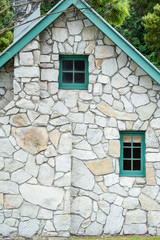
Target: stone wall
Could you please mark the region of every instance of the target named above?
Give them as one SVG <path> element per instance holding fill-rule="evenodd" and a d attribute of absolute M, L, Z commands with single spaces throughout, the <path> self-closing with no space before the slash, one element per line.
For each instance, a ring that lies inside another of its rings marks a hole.
<path fill-rule="evenodd" d="M 13 87 L 13 59 L 11 59 L 4 67 L 0 69 L 0 110 L 2 110 L 13 98 L 13 91 L 12 93 Z"/>
<path fill-rule="evenodd" d="M 160 124 L 159 95 L 160 86 L 156 83 L 117 47 L 81 14 L 73 11 L 64 14 L 40 35 L 24 48 L 15 58 L 14 85 L 14 99 L 4 109 L 4 115 L 0 117 L 0 175 L 0 236 L 9 237 L 40 237 L 47 236 L 52 237 L 56 236 L 67 237 L 71 234 L 78 235 L 148 234 L 155 235 L 160 235 L 160 196 L 159 192 L 160 178 L 159 148 L 160 134 L 159 128 Z M 119 177 L 120 135 L 121 130 L 145 131 L 146 147 L 146 177 Z M 88 90 L 58 90 L 59 58 L 61 54 L 89 55 L 89 83 Z"/>

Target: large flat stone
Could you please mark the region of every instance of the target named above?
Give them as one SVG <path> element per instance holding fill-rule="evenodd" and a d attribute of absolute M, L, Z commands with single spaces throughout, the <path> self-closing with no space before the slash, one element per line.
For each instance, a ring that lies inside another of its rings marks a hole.
<path fill-rule="evenodd" d="M 148 216 L 148 222 L 149 226 L 156 227 L 158 227 L 159 229 L 160 225 L 160 212 L 154 211 L 149 211 Z"/>
<path fill-rule="evenodd" d="M 128 85 L 128 81 L 118 73 L 112 78 L 111 84 L 114 88 L 118 89 L 119 88 L 123 88 L 127 86 Z"/>
<path fill-rule="evenodd" d="M 64 190 L 62 188 L 50 187 L 41 186 L 35 185 L 26 184 L 22 184 L 20 187 L 20 191 L 24 199 L 29 202 L 42 207 L 53 210 L 56 210 L 58 206 L 62 202 L 64 194 Z"/>
<path fill-rule="evenodd" d="M 97 28 L 94 26 L 90 26 L 86 28 L 85 27 L 82 33 L 82 36 L 84 41 L 88 41 L 95 40 L 98 36 L 98 28 Z"/>
<path fill-rule="evenodd" d="M 125 198 L 125 199 L 122 206 L 124 207 L 122 208 L 129 209 L 134 209 L 138 206 L 139 202 L 137 198 L 129 197 Z"/>
<path fill-rule="evenodd" d="M 72 138 L 71 133 L 65 133 L 61 135 L 59 142 L 59 152 L 62 154 L 66 154 L 71 152 L 72 148 Z"/>
<path fill-rule="evenodd" d="M 34 220 L 29 220 L 24 222 L 20 222 L 19 229 L 19 235 L 26 238 L 30 238 L 34 236 L 38 231 L 39 230 L 40 222 L 39 220 L 33 219 Z"/>
<path fill-rule="evenodd" d="M 14 153 L 15 149 L 14 148 L 8 139 L 4 138 L 6 139 L 0 139 L 0 156 L 3 157 L 9 157 Z"/>
<path fill-rule="evenodd" d="M 71 170 L 71 158 L 69 154 L 64 154 L 66 155 L 61 155 L 56 157 L 56 171 L 65 172 L 67 172 Z"/>
<path fill-rule="evenodd" d="M 73 214 L 75 215 L 71 215 L 71 222 L 70 233 L 73 234 L 77 234 L 80 226 L 82 223 L 84 219 L 80 216 L 78 215 Z"/>
<path fill-rule="evenodd" d="M 47 148 L 48 140 L 48 135 L 46 129 L 47 128 L 39 127 L 27 127 L 25 128 L 15 128 L 13 129 L 13 133 L 17 141 L 17 143 L 20 147 L 24 149 L 28 152 L 32 154 L 36 154 L 41 151 L 46 149 Z"/>
<path fill-rule="evenodd" d="M 30 125 L 30 122 L 27 116 L 25 115 L 27 114 L 18 114 L 11 116 L 10 121 L 11 125 L 15 126 L 16 127 L 22 127 Z"/>
<path fill-rule="evenodd" d="M 108 58 L 114 57 L 115 54 L 114 47 L 110 46 L 96 46 L 95 51 L 95 57 L 99 59 Z"/>
<path fill-rule="evenodd" d="M 90 160 L 98 158 L 97 157 L 94 152 L 90 151 L 75 149 L 73 149 L 72 152 L 72 157 L 73 157 L 83 160 Z"/>
<path fill-rule="evenodd" d="M 138 209 L 135 210 L 129 211 L 128 211 L 126 215 L 125 224 L 137 224 L 146 223 L 147 218 L 146 216 L 146 212 L 142 210 Z"/>
<path fill-rule="evenodd" d="M 37 217 L 38 212 L 39 208 L 39 206 L 35 206 L 35 205 L 25 202 L 24 202 L 19 209 L 20 215 L 22 217 L 28 217 L 33 219 Z"/>
<path fill-rule="evenodd" d="M 94 145 L 100 142 L 101 142 L 101 141 L 103 134 L 102 130 L 100 129 L 88 129 L 87 132 L 87 138 L 89 143 Z"/>
<path fill-rule="evenodd" d="M 75 21 L 67 22 L 67 25 L 70 35 L 80 34 L 84 26 L 83 27 L 83 23 L 82 20 L 79 20 Z M 60 34 L 59 32 L 58 34 Z"/>
<path fill-rule="evenodd" d="M 150 198 L 143 194 L 141 194 L 139 198 L 140 204 L 141 202 L 141 207 L 143 210 L 152 211 L 160 211 L 160 207 L 159 203 Z"/>
<path fill-rule="evenodd" d="M 47 164 L 45 163 L 41 165 L 39 169 L 38 180 L 39 181 L 41 185 L 47 186 L 51 186 L 53 184 L 54 176 L 54 169 Z"/>
<path fill-rule="evenodd" d="M 73 186 L 81 188 L 87 190 L 92 190 L 94 186 L 94 178 L 90 171 L 88 169 L 83 162 L 82 162 L 78 160 L 73 160 L 72 173 L 72 184 Z"/>
<path fill-rule="evenodd" d="M 118 140 L 110 140 L 109 143 L 109 155 L 113 157 L 120 157 L 120 141 Z"/>
<path fill-rule="evenodd" d="M 134 234 L 139 235 L 137 234 L 142 235 L 146 233 L 147 233 L 147 229 L 146 224 L 131 224 L 127 225 L 124 225 L 124 234 L 126 234 L 130 235 Z"/>
<path fill-rule="evenodd" d="M 86 219 L 90 217 L 91 216 L 92 208 L 92 201 L 89 197 L 83 196 L 78 197 L 74 198 L 71 206 L 71 213 L 80 215 L 81 216 Z"/>
<path fill-rule="evenodd" d="M 94 222 L 90 224 L 89 227 L 86 228 L 86 230 L 85 234 L 91 236 L 100 236 L 102 233 L 103 229 L 103 225 L 99 223 L 95 222 Z"/>
<path fill-rule="evenodd" d="M 69 231 L 70 225 L 70 215 L 65 214 L 63 215 L 55 215 L 54 218 L 54 225 L 57 231 Z"/>
<path fill-rule="evenodd" d="M 26 77 L 30 78 L 31 77 L 35 78 L 38 77 L 39 79 L 40 73 L 39 67 L 17 67 L 19 68 L 15 68 L 14 72 L 14 76 L 17 78 L 22 77 L 22 78 Z"/>
<path fill-rule="evenodd" d="M 0 181 L 0 193 L 9 194 L 18 194 L 19 193 L 18 188 L 18 184 L 15 183 L 10 181 Z"/>
<path fill-rule="evenodd" d="M 48 69 L 50 68 L 46 69 L 41 69 L 41 80 L 43 81 L 47 81 L 51 82 L 54 81 L 54 82 L 58 80 L 58 70 L 54 69 Z"/>
<path fill-rule="evenodd" d="M 68 35 L 67 33 L 67 29 L 63 28 L 53 28 L 52 31 L 52 39 L 56 41 L 63 42 L 67 39 Z"/>
<path fill-rule="evenodd" d="M 153 114 L 156 108 L 156 104 L 152 103 L 150 103 L 144 106 L 141 106 L 136 109 L 136 111 L 139 115 L 140 120 L 142 121 L 149 120 Z"/>
<path fill-rule="evenodd" d="M 107 234 L 116 234 L 120 233 L 124 220 L 124 218 L 122 214 L 123 212 L 123 208 L 113 205 L 112 204 L 111 209 L 109 216 L 108 216 L 106 224 L 104 228 L 104 233 Z"/>
<path fill-rule="evenodd" d="M 110 58 L 112 59 L 107 59 L 103 60 L 102 65 L 102 74 L 106 75 L 111 77 L 112 76 L 116 73 L 118 69 L 117 62 L 115 58 Z"/>
<path fill-rule="evenodd" d="M 116 110 L 106 103 L 107 102 L 101 101 L 100 104 L 97 105 L 97 108 L 106 115 L 112 117 L 114 117 L 120 120 L 126 120 L 133 121 L 137 120 L 138 117 L 137 114 L 133 113 L 127 113 L 119 111 Z"/>
<path fill-rule="evenodd" d="M 4 208 L 7 209 L 12 209 L 17 208 L 22 204 L 23 200 L 23 198 L 19 195 L 5 195 L 4 198 Z"/>
<path fill-rule="evenodd" d="M 112 161 L 108 158 L 107 159 L 96 161 L 90 161 L 86 163 L 86 165 L 91 171 L 94 175 L 104 175 L 110 173 L 114 172 L 113 171 Z"/>
<path fill-rule="evenodd" d="M 26 83 L 25 86 L 24 91 L 29 95 L 35 96 L 39 96 L 40 94 L 40 88 L 39 84 L 35 82 L 30 82 L 32 83 Z"/>
<path fill-rule="evenodd" d="M 18 230 L 14 227 L 8 226 L 9 225 L 2 223 L 4 224 L 0 224 L 0 234 L 3 234 L 1 235 L 8 238 L 9 236 L 12 232 L 16 232 Z"/>
<path fill-rule="evenodd" d="M 11 180 L 18 183 L 19 184 L 21 184 L 29 180 L 32 176 L 27 172 L 22 169 L 20 169 L 16 171 L 11 174 Z"/>

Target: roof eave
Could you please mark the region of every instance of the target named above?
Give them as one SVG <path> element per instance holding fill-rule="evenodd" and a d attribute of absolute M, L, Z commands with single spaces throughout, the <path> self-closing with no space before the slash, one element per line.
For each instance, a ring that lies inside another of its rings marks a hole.
<path fill-rule="evenodd" d="M 10 45 L 0 56 L 0 67 L 1 67 L 18 52 L 24 47 L 32 40 L 50 24 L 54 21 L 68 8 L 73 4 L 95 25 L 108 37 L 123 51 L 135 62 L 152 78 L 159 84 L 160 84 L 160 71 L 151 63 L 134 47 L 121 35 L 107 22 L 92 8 L 83 0 L 72 0 L 68 1 L 64 0 L 61 0 L 58 4 L 53 7 L 48 13 L 53 13 L 53 15 L 49 15 L 44 17 L 37 22 L 33 25 L 31 27 L 22 37 L 15 42 Z"/>

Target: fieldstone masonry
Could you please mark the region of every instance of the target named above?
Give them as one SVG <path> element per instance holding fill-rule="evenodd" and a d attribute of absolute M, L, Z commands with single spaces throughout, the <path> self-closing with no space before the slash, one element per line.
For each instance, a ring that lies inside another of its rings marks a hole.
<path fill-rule="evenodd" d="M 97 28 L 79 12 L 72 11 L 64 14 L 58 19 L 17 54 L 14 60 L 13 99 L 6 99 L 6 93 L 12 89 L 10 74 L 6 73 L 0 73 L 0 95 L 5 97 L 0 101 L 1 109 L 0 118 L 0 237 L 23 237 L 27 238 L 36 237 L 68 237 L 72 234 L 79 235 L 145 234 L 160 235 L 160 195 L 159 191 L 160 181 L 160 98 L 159 94 L 160 86 L 155 82 Z M 132 177 L 119 177 L 120 135 L 121 130 L 145 131 L 146 145 L 146 178 Z M 89 83 L 88 90 L 58 90 L 59 60 L 59 55 L 71 55 L 88 55 L 89 63 Z M 5 67 L 0 71 L 5 71 Z"/>

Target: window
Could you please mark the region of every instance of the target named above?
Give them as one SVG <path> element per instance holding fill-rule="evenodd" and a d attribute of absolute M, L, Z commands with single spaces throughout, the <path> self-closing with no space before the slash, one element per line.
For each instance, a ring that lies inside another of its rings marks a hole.
<path fill-rule="evenodd" d="M 132 177 L 139 176 L 144 177 L 145 175 L 145 136 L 144 132 L 121 132 L 120 138 L 121 146 L 120 165 L 120 176 L 134 176 Z"/>
<path fill-rule="evenodd" d="M 60 56 L 60 63 L 59 82 L 59 88 L 62 89 L 88 89 L 88 56 Z"/>

